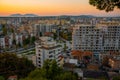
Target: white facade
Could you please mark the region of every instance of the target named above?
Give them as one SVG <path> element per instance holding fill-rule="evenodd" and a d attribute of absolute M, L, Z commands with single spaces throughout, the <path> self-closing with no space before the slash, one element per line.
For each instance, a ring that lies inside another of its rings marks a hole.
<path fill-rule="evenodd" d="M 69 59 L 69 63 L 73 64 L 78 65 L 78 60 L 76 59 Z"/>
<path fill-rule="evenodd" d="M 9 47 L 12 47 L 13 45 L 13 34 L 8 35 L 9 37 Z"/>
<path fill-rule="evenodd" d="M 53 38 L 47 37 L 40 37 L 38 41 L 35 43 L 36 47 L 36 61 L 37 67 L 39 67 L 43 66 L 44 61 L 47 59 L 53 60 L 54 58 L 56 60 L 58 65 L 60 64 L 61 57 L 60 57 L 62 49 L 62 46 L 56 43 L 57 42 L 52 39 Z"/>
<path fill-rule="evenodd" d="M 16 34 L 15 36 L 16 44 L 18 44 L 19 40 L 19 36 Z"/>
<path fill-rule="evenodd" d="M 0 46 L 1 48 L 5 48 L 5 38 L 4 37 L 0 37 Z"/>
<path fill-rule="evenodd" d="M 56 26 L 52 24 L 37 24 L 33 27 L 35 28 L 33 30 L 35 31 L 33 31 L 35 35 L 40 35 L 40 32 L 44 35 L 45 32 L 52 32 L 53 29 L 56 29 Z"/>
<path fill-rule="evenodd" d="M 2 34 L 3 30 L 2 32 L 2 27 L 0 23 L 0 34 Z"/>
<path fill-rule="evenodd" d="M 21 43 L 19 44 L 23 45 L 23 38 L 22 40 L 23 36 L 22 34 L 16 34 L 15 36 L 16 44 L 17 44 Z M 26 39 L 28 36 L 25 36 Z"/>
<path fill-rule="evenodd" d="M 7 36 L 0 37 L 0 45 L 2 48 L 6 48 L 6 46 L 7 44 L 10 49 L 13 45 L 13 41 L 14 39 L 13 38 L 13 34 L 11 34 Z M 16 44 L 20 43 L 22 45 L 23 44 L 22 35 L 18 35 L 16 34 L 15 36 Z M 5 43 L 5 41 L 6 41 L 6 42 Z"/>
<path fill-rule="evenodd" d="M 72 49 L 75 50 L 80 50 L 85 51 L 85 50 L 89 51 L 93 51 L 95 53 L 105 52 L 113 50 L 111 51 L 120 51 L 120 24 L 118 23 L 106 23 L 104 24 L 99 24 L 92 26 L 94 25 L 78 25 L 73 29 L 72 40 Z"/>

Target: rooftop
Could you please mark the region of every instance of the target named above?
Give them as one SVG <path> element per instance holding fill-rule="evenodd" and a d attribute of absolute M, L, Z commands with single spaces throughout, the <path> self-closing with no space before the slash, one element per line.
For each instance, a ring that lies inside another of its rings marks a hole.
<path fill-rule="evenodd" d="M 35 42 L 40 45 L 38 47 L 40 48 L 49 50 L 50 49 L 54 49 L 62 46 L 57 43 L 56 44 L 56 40 L 55 42 L 51 37 L 40 37 L 38 41 Z"/>
<path fill-rule="evenodd" d="M 58 48 L 62 46 L 60 45 L 56 45 L 58 46 L 49 47 L 41 46 L 40 48 L 48 50 Z"/>

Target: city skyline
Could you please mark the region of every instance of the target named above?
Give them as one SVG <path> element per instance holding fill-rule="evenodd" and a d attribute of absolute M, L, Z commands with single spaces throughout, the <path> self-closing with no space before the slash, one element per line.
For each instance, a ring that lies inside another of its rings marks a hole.
<path fill-rule="evenodd" d="M 99 11 L 101 10 L 96 9 L 96 7 L 92 6 L 89 4 L 89 0 L 64 0 L 66 1 L 62 0 L 49 0 L 51 1 L 47 0 L 1 0 L 0 3 L 1 7 L 0 8 L 0 16 L 8 16 L 12 14 L 30 14 L 28 13 L 32 14 L 36 14 L 40 16 L 51 16 L 66 15 L 87 15 L 102 16 L 120 16 L 120 10 L 116 8 L 115 9 L 114 11 L 108 13 L 104 11 Z"/>

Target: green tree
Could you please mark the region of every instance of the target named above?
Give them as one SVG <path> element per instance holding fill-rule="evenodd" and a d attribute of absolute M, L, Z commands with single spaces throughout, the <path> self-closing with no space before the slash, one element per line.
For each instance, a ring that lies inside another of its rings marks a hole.
<path fill-rule="evenodd" d="M 48 80 L 44 77 L 45 75 L 45 71 L 42 70 L 44 69 L 35 69 L 35 70 L 31 72 L 28 76 L 29 77 L 24 78 L 26 79 L 20 79 L 23 80 Z"/>
<path fill-rule="evenodd" d="M 39 32 L 39 36 L 41 37 L 42 36 L 42 32 Z"/>
<path fill-rule="evenodd" d="M 62 69 L 59 67 L 58 66 L 55 60 L 49 61 L 51 60 L 46 60 L 44 63 L 43 68 L 42 68 L 45 72 L 45 77 L 48 79 L 54 80 L 54 76 L 60 75 L 58 74 L 61 73 Z"/>
<path fill-rule="evenodd" d="M 16 46 L 16 40 L 14 38 L 12 42 L 14 46 L 15 44 Z"/>
<path fill-rule="evenodd" d="M 113 79 L 111 80 L 120 80 L 120 75 L 118 76 L 113 77 Z"/>
<path fill-rule="evenodd" d="M 71 41 L 72 39 L 72 32 L 68 32 L 68 39 L 67 40 Z"/>
<path fill-rule="evenodd" d="M 4 76 L 6 78 L 9 76 L 14 75 L 18 75 L 18 77 L 26 77 L 28 74 L 29 73 L 33 70 L 34 70 L 35 67 L 34 66 L 32 63 L 32 61 L 29 61 L 27 58 L 23 57 L 21 58 L 17 57 L 17 55 L 13 53 L 1 53 L 0 56 L 0 75 Z"/>
<path fill-rule="evenodd" d="M 29 74 L 27 78 L 23 79 L 24 80 L 77 80 L 77 76 L 74 74 L 73 73 L 64 71 L 62 68 L 58 67 L 58 66 L 55 60 L 46 60 L 44 63 L 42 68 L 36 69 Z"/>
<path fill-rule="evenodd" d="M 4 35 L 7 35 L 7 29 L 5 25 L 6 24 L 2 24 L 2 30 Z"/>
<path fill-rule="evenodd" d="M 17 46 L 16 41 L 14 38 L 12 42 L 14 48 L 17 50 Z"/>
<path fill-rule="evenodd" d="M 13 33 L 14 33 L 14 29 L 12 28 L 9 30 Z"/>
<path fill-rule="evenodd" d="M 23 40 L 23 45 L 26 46 L 30 43 L 30 37 L 27 38 Z"/>
<path fill-rule="evenodd" d="M 66 51 L 67 47 L 66 42 L 64 45 L 64 51 Z"/>
<path fill-rule="evenodd" d="M 53 33 L 53 39 L 56 40 L 57 38 L 57 33 Z"/>
<path fill-rule="evenodd" d="M 0 80 L 5 80 L 3 76 L 0 76 Z"/>
<path fill-rule="evenodd" d="M 22 47 L 21 43 L 19 41 L 18 46 L 21 47 Z"/>
<path fill-rule="evenodd" d="M 101 10 L 105 10 L 106 12 L 113 11 L 116 6 L 119 10 L 120 8 L 120 0 L 89 0 L 90 5 L 96 6 L 97 9 Z"/>
<path fill-rule="evenodd" d="M 73 74 L 70 72 L 65 72 L 61 74 L 54 78 L 57 78 L 54 80 L 77 80 L 77 77 Z"/>
<path fill-rule="evenodd" d="M 31 42 L 33 45 L 36 39 L 34 35 L 32 38 L 31 36 Z"/>

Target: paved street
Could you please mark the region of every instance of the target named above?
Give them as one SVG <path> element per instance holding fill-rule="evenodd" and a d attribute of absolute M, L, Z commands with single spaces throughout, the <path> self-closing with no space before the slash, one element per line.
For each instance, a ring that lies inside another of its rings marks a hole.
<path fill-rule="evenodd" d="M 13 50 L 7 51 L 5 52 L 10 52 L 21 53 L 35 49 L 35 46 L 31 46 L 26 49 L 24 48 L 20 48 L 16 50 L 15 49 Z"/>

